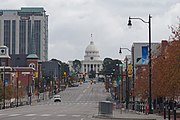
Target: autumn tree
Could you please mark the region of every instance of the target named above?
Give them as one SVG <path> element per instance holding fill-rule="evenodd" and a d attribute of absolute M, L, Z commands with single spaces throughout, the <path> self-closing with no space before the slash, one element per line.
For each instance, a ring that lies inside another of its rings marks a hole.
<path fill-rule="evenodd" d="M 143 100 L 143 101 L 148 98 L 148 90 L 149 92 L 148 83 L 148 66 L 146 65 L 139 65 L 138 67 L 137 65 L 136 77 L 135 84 L 135 88 L 134 92 L 135 96 L 137 96 Z"/>
<path fill-rule="evenodd" d="M 165 56 L 166 62 L 166 66 L 164 72 L 167 72 L 165 73 L 167 74 L 164 73 L 164 79 L 165 77 L 164 81 L 167 85 L 166 91 L 166 95 L 171 98 L 174 98 L 179 96 L 180 94 L 180 40 L 175 40 L 171 42 L 170 43 L 168 47 L 167 46 L 166 58 Z"/>
<path fill-rule="evenodd" d="M 6 88 L 6 94 L 5 92 L 6 96 L 6 99 L 10 100 L 13 96 L 13 88 L 12 83 L 9 83 L 7 87 Z"/>
<path fill-rule="evenodd" d="M 175 99 L 176 97 L 180 96 L 180 56 L 180 23 L 177 27 L 173 27 L 175 26 L 170 27 L 172 31 L 172 36 L 171 34 L 170 39 L 165 47 L 160 49 L 158 54 L 154 60 L 153 58 L 153 86 L 153 95 L 157 97 L 163 97 L 171 99 Z"/>

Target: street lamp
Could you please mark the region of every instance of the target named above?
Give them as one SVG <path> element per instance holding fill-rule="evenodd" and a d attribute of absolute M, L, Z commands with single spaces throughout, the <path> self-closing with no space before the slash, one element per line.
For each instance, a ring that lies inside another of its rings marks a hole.
<path fill-rule="evenodd" d="M 122 48 L 120 47 L 119 51 L 120 55 L 122 53 L 122 49 L 129 50 L 127 51 L 131 52 L 132 56 L 132 72 L 133 70 L 132 77 L 132 89 L 134 92 L 134 47 L 132 47 L 132 52 L 130 49 L 126 48 Z M 126 100 L 128 100 L 128 101 L 125 102 L 129 103 L 129 83 L 129 82 L 127 74 L 128 74 L 127 71 L 127 60 L 128 60 L 126 56 L 126 83 L 128 86 L 126 86 L 126 97 L 127 95 Z M 132 109 L 134 110 L 135 97 L 133 94 L 133 104 Z M 127 108 L 129 107 L 127 106 L 126 106 Z"/>
<path fill-rule="evenodd" d="M 122 49 L 125 49 L 129 51 L 130 52 L 132 51 L 127 48 L 122 48 L 120 47 L 119 51 L 120 55 L 122 53 Z"/>
<path fill-rule="evenodd" d="M 3 107 L 5 110 L 5 101 L 6 97 L 4 96 L 6 96 L 5 91 L 6 93 L 5 89 L 6 91 L 5 86 L 6 88 L 5 83 L 6 85 L 5 80 L 5 65 L 3 68 L 3 78 L 4 82 L 3 80 L 4 85 L 3 83 L 4 92 L 3 95 L 4 93 L 3 98 Z"/>
<path fill-rule="evenodd" d="M 142 21 L 143 22 L 148 24 L 149 26 L 149 60 L 148 64 L 149 68 L 149 114 L 152 114 L 152 107 L 151 102 L 152 104 L 151 91 L 151 82 L 152 78 L 151 73 L 151 61 L 152 63 L 151 58 L 151 19 L 152 17 L 149 13 L 149 21 L 145 21 L 141 18 L 135 18 L 129 17 L 128 24 L 128 26 L 132 26 L 131 19 L 137 19 Z"/>

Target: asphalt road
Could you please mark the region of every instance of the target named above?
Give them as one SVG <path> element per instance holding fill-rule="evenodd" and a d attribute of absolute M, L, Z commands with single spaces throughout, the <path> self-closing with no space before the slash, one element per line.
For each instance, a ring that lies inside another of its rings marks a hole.
<path fill-rule="evenodd" d="M 98 105 L 99 101 L 104 101 L 108 95 L 105 93 L 105 89 L 103 83 L 98 83 L 90 85 L 89 81 L 88 83 L 84 83 L 78 87 L 74 87 L 68 88 L 60 93 L 62 100 L 62 102 L 55 103 L 52 99 L 47 101 L 43 101 L 37 104 L 29 106 L 24 106 L 16 108 L 1 110 L 0 111 L 0 120 L 86 120 L 97 119 L 92 117 L 93 115 L 98 114 Z"/>

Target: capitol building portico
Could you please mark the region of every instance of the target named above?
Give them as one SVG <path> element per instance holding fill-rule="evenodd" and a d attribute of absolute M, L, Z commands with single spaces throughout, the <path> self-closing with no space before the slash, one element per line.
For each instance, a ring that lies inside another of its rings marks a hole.
<path fill-rule="evenodd" d="M 87 78 L 89 74 L 89 73 L 93 71 L 94 72 L 96 73 L 96 77 L 98 77 L 99 70 L 100 71 L 101 71 L 103 67 L 102 65 L 103 63 L 102 59 L 101 61 L 100 58 L 99 52 L 98 50 L 94 44 L 94 43 L 92 40 L 89 45 L 86 47 L 85 51 L 84 60 L 81 60 L 81 74 L 86 75 Z M 69 61 L 69 65 L 70 71 L 73 71 L 73 61 Z"/>
<path fill-rule="evenodd" d="M 85 51 L 85 53 L 84 60 L 81 61 L 82 67 L 81 69 L 83 73 L 89 73 L 91 71 L 95 71 L 97 73 L 102 70 L 102 60 L 100 60 L 100 57 L 99 52 L 94 44 L 94 43 L 92 40 L 89 45 L 87 47 Z"/>

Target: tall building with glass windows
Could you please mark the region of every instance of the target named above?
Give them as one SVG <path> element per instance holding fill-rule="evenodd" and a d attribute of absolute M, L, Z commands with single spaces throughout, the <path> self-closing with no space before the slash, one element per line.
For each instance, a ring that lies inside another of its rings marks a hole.
<path fill-rule="evenodd" d="M 46 15 L 46 11 L 41 7 L 23 7 L 19 10 L 0 10 L 0 45 L 4 45 L 8 47 L 9 49 L 9 53 L 10 55 L 19 54 L 36 54 L 40 60 L 44 61 L 48 60 L 48 15 Z"/>

